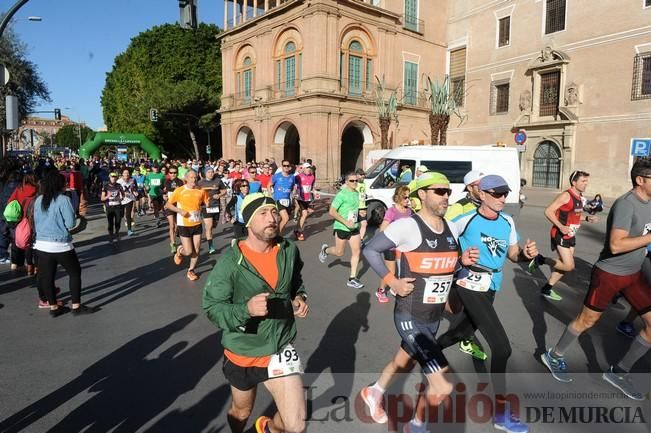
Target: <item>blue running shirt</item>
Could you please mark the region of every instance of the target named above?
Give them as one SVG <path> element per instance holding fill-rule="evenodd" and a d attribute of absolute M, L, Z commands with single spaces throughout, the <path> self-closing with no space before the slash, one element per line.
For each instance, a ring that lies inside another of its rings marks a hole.
<path fill-rule="evenodd" d="M 287 176 L 283 176 L 282 173 L 276 173 L 272 178 L 271 183 L 273 186 L 273 196 L 274 200 L 278 201 L 282 206 L 289 207 L 291 199 L 291 193 L 294 187 L 295 183 L 295 177 L 292 175 Z"/>

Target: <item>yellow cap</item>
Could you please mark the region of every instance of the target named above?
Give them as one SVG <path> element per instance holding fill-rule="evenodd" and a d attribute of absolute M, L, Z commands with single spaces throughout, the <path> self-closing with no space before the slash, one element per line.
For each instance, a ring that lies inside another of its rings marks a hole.
<path fill-rule="evenodd" d="M 442 185 L 449 185 L 449 181 L 447 177 L 441 173 L 432 171 L 423 174 L 414 180 L 409 183 L 410 194 L 413 194 L 420 189 L 425 188 L 431 185 L 437 184 Z"/>

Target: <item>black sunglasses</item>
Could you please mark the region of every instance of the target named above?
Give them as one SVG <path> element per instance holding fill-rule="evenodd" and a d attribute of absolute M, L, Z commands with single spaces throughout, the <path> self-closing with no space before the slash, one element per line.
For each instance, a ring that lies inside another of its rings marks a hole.
<path fill-rule="evenodd" d="M 356 183 L 360 182 L 359 181 L 355 179 L 356 180 L 350 179 L 346 180 L 349 182 Z"/>
<path fill-rule="evenodd" d="M 291 165 L 285 164 L 281 165 L 284 167 L 291 167 Z"/>
<path fill-rule="evenodd" d="M 492 196 L 492 197 L 497 198 L 507 197 L 509 193 L 508 191 L 504 192 L 486 191 L 485 192 L 487 193 Z"/>
<path fill-rule="evenodd" d="M 170 171 L 167 173 L 172 174 L 177 174 L 177 171 Z"/>
<path fill-rule="evenodd" d="M 441 196 L 445 196 L 446 194 L 449 196 L 451 195 L 452 191 L 450 188 L 425 188 L 425 190 L 432 191 L 437 195 Z"/>

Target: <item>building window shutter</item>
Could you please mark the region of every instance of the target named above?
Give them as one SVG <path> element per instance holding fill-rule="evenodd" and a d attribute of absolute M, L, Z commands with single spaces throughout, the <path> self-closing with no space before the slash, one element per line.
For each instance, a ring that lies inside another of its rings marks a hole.
<path fill-rule="evenodd" d="M 540 116 L 556 116 L 558 111 L 558 107 L 560 87 L 560 70 L 546 73 L 540 75 L 541 82 L 540 91 Z"/>
<path fill-rule="evenodd" d="M 404 100 L 405 104 L 416 105 L 417 101 L 417 88 L 418 66 L 417 64 L 409 62 L 404 62 Z"/>
<path fill-rule="evenodd" d="M 371 90 L 372 76 L 372 61 L 371 59 L 367 59 L 366 66 L 366 90 L 369 91 Z"/>
<path fill-rule="evenodd" d="M 250 103 L 251 99 L 251 94 L 252 96 L 251 89 L 252 80 L 251 78 L 252 72 L 249 68 L 249 70 L 245 70 L 243 73 L 243 95 L 245 103 Z"/>
<path fill-rule="evenodd" d="M 452 94 L 454 98 L 455 102 L 458 107 L 463 107 L 465 96 L 465 84 L 466 62 L 466 47 L 457 49 L 450 51 L 450 72 L 449 72 Z"/>
<path fill-rule="evenodd" d="M 348 82 L 349 80 L 349 93 L 355 95 L 360 95 L 362 90 L 361 79 L 361 72 L 362 58 L 355 56 L 349 55 Z"/>
<path fill-rule="evenodd" d="M 418 0 L 405 0 L 405 27 L 410 30 L 414 31 L 418 31 Z"/>
<path fill-rule="evenodd" d="M 295 57 L 293 56 L 285 59 L 285 96 L 290 96 L 294 95 L 295 79 Z"/>
<path fill-rule="evenodd" d="M 566 1 L 567 0 L 546 0 L 545 34 L 548 34 L 560 31 L 565 30 Z"/>
<path fill-rule="evenodd" d="M 506 46 L 510 44 L 510 16 L 499 19 L 499 30 L 498 45 L 499 47 Z"/>
<path fill-rule="evenodd" d="M 632 100 L 651 99 L 651 53 L 645 53 L 636 55 L 634 61 L 633 75 Z"/>

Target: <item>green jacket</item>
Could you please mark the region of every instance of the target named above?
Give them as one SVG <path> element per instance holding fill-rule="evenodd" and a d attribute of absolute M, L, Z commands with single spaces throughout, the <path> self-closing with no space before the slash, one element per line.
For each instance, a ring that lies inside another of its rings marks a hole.
<path fill-rule="evenodd" d="M 476 204 L 471 200 L 469 196 L 467 196 L 457 201 L 454 205 L 449 206 L 444 217 L 447 221 L 451 221 L 458 216 L 464 214 L 473 210 L 477 208 Z"/>
<path fill-rule="evenodd" d="M 210 273 L 204 288 L 203 299 L 203 308 L 209 318 L 215 325 L 223 330 L 221 342 L 223 347 L 236 354 L 253 357 L 272 355 L 297 337 L 292 301 L 296 295 L 305 293 L 301 272 L 303 265 L 298 249 L 294 243 L 282 238 L 278 238 L 279 249 L 277 258 L 278 274 L 278 282 L 275 292 L 243 255 L 236 241 L 231 243 L 231 247 L 224 253 Z M 251 317 L 248 312 L 246 303 L 254 296 L 266 292 L 271 293 L 268 299 L 268 315 L 264 317 Z"/>

